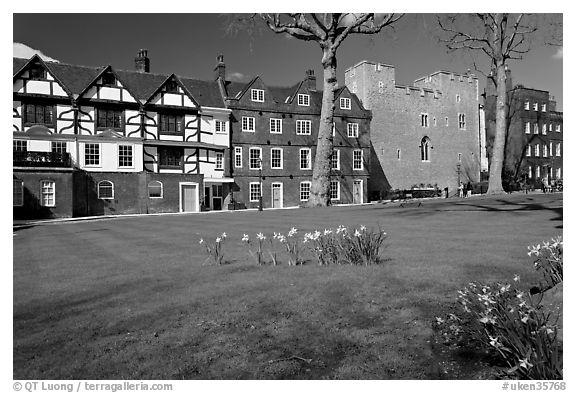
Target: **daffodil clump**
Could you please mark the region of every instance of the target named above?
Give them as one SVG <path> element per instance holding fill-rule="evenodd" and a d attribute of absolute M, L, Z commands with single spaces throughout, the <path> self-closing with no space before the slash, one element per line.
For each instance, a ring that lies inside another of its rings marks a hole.
<path fill-rule="evenodd" d="M 551 241 L 545 241 L 541 244 L 538 244 L 534 246 L 529 246 L 528 256 L 535 257 L 534 266 L 542 275 L 545 281 L 545 285 L 541 284 L 541 288 L 545 290 L 553 287 L 557 284 L 563 281 L 563 240 L 561 236 L 551 239 Z"/>
<path fill-rule="evenodd" d="M 476 345 L 501 359 L 507 365 L 506 374 L 524 379 L 562 379 L 562 346 L 558 332 L 558 316 L 544 308 L 542 304 L 543 295 L 522 289 L 520 276 L 514 275 L 512 282 L 483 284 L 478 282 L 471 282 L 463 289 L 458 291 L 459 311 L 448 315 L 445 319 L 438 316 L 432 324 L 442 337 L 446 345 L 465 347 Z M 528 255 L 538 257 L 535 267 L 544 270 L 546 275 L 557 284 L 562 281 L 562 239 L 557 239 L 552 242 L 530 247 Z M 544 259 L 542 250 L 547 250 Z"/>
<path fill-rule="evenodd" d="M 207 259 L 213 259 L 215 263 L 220 264 L 224 264 L 224 256 L 222 247 L 224 242 L 227 237 L 226 232 L 223 232 L 220 236 L 216 237 L 216 238 L 212 244 L 210 244 L 202 238 L 199 239 L 199 244 L 204 246 L 208 255 Z"/>

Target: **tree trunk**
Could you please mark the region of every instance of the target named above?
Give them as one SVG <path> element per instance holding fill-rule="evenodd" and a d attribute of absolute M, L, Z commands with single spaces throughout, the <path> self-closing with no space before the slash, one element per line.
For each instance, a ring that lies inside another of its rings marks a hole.
<path fill-rule="evenodd" d="M 495 135 L 491 161 L 487 194 L 496 195 L 505 193 L 502 186 L 502 176 L 504 160 L 504 154 L 506 134 L 506 127 L 508 111 L 506 84 L 506 72 L 504 62 L 500 61 L 497 66 L 496 87 L 497 96 L 496 101 L 496 114 Z"/>
<path fill-rule="evenodd" d="M 329 49 L 324 49 L 322 62 L 323 69 L 323 91 L 320 124 L 318 134 L 316 151 L 313 168 L 312 181 L 310 195 L 308 203 L 309 207 L 327 206 L 329 199 L 329 195 L 331 163 L 331 157 L 333 149 L 332 129 L 334 109 L 335 107 L 334 96 L 336 85 L 336 69 L 337 65 L 335 53 Z"/>

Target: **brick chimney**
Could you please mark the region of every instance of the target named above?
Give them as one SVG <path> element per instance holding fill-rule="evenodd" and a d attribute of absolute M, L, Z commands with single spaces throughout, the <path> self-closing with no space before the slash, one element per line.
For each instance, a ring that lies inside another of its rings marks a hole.
<path fill-rule="evenodd" d="M 221 79 L 224 81 L 226 76 L 226 72 L 225 71 L 226 67 L 224 62 L 224 58 L 222 54 L 221 54 L 217 56 L 217 64 L 215 68 L 214 69 L 214 79 L 216 80 Z"/>
<path fill-rule="evenodd" d="M 147 56 L 147 50 L 145 49 L 140 49 L 136 58 L 135 59 L 135 70 L 141 73 L 149 73 L 150 71 L 150 61 L 148 57 Z"/>
<path fill-rule="evenodd" d="M 314 91 L 316 91 L 316 78 L 314 74 L 314 70 L 307 70 L 306 73 L 305 83 L 309 90 Z"/>

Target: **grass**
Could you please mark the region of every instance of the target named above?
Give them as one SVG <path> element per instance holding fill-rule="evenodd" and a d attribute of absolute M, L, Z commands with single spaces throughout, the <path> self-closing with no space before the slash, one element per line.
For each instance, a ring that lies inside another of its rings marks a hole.
<path fill-rule="evenodd" d="M 516 195 L 502 197 L 428 201 L 420 208 L 398 208 L 398 204 L 349 207 L 127 218 L 42 225 L 14 231 L 13 379 L 426 379 L 439 377 L 437 354 L 431 342 L 431 319 L 446 313 L 456 300 L 455 292 L 472 280 L 510 280 L 516 272 L 527 283 L 536 276 L 525 247 L 562 233 L 562 194 Z M 374 266 L 286 266 L 257 266 L 241 243 L 242 233 L 288 231 L 293 225 L 303 232 L 337 225 L 379 225 L 388 233 L 385 264 Z M 224 230 L 228 235 L 224 250 L 228 264 L 220 266 L 205 263 L 206 255 L 198 238 L 214 238 Z"/>

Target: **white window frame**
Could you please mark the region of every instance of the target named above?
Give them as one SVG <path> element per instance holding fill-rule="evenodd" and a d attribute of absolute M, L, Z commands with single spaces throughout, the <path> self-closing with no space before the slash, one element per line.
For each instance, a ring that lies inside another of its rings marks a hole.
<path fill-rule="evenodd" d="M 466 130 L 466 118 L 464 113 L 459 113 L 458 116 L 458 126 L 459 130 Z"/>
<path fill-rule="evenodd" d="M 249 150 L 249 169 L 252 170 L 258 170 L 262 169 L 262 148 L 258 147 L 250 147 Z M 260 163 L 258 167 L 253 167 L 252 164 L 252 159 L 253 161 L 252 155 L 252 151 L 258 151 L 259 153 L 259 163 Z"/>
<path fill-rule="evenodd" d="M 528 178 L 532 179 L 533 177 L 533 168 L 532 166 L 528 166 Z"/>
<path fill-rule="evenodd" d="M 312 120 L 297 120 L 296 123 L 296 135 L 311 135 L 312 124 Z"/>
<path fill-rule="evenodd" d="M 97 195 L 98 199 L 105 200 L 112 200 L 114 199 L 115 191 L 114 182 L 109 180 L 102 180 L 97 183 Z M 105 182 L 111 184 L 112 193 L 111 197 L 101 197 L 100 194 L 100 185 Z"/>
<path fill-rule="evenodd" d="M 14 139 L 13 142 L 13 151 L 23 152 L 27 152 L 28 150 L 28 140 L 24 140 Z"/>
<path fill-rule="evenodd" d="M 298 154 L 299 160 L 299 166 L 300 170 L 311 170 L 312 168 L 312 152 L 311 148 L 302 148 L 300 149 L 299 150 L 299 156 Z M 303 152 L 307 152 L 307 162 L 308 166 L 306 167 L 302 167 L 303 158 L 302 154 Z"/>
<path fill-rule="evenodd" d="M 536 157 L 540 157 L 540 144 L 535 144 L 534 149 L 534 156 Z"/>
<path fill-rule="evenodd" d="M 251 89 L 251 101 L 256 102 L 263 102 L 265 101 L 264 96 L 264 90 L 260 89 Z"/>
<path fill-rule="evenodd" d="M 283 169 L 283 148 L 282 148 L 275 147 L 270 149 L 270 165 L 271 169 Z M 274 166 L 273 163 L 274 163 L 273 154 L 274 151 L 279 151 L 280 153 L 280 158 L 279 156 L 280 161 L 280 165 L 278 166 Z"/>
<path fill-rule="evenodd" d="M 538 103 L 536 102 L 534 102 L 532 108 L 534 111 L 538 111 Z"/>
<path fill-rule="evenodd" d="M 225 121 L 215 120 L 215 133 L 221 134 L 225 134 L 227 131 L 226 127 L 226 123 Z"/>
<path fill-rule="evenodd" d="M 234 149 L 234 162 L 235 168 L 242 168 L 243 166 L 243 160 L 242 151 L 242 147 L 240 147 L 236 146 Z"/>
<path fill-rule="evenodd" d="M 300 196 L 300 201 L 308 201 L 310 197 L 311 187 L 311 182 L 309 181 L 304 181 L 300 182 L 299 190 Z M 307 193 L 308 197 L 307 198 L 303 198 L 303 193 Z M 307 187 L 307 191 L 303 190 L 303 185 L 306 185 Z"/>
<path fill-rule="evenodd" d="M 253 117 L 243 116 L 241 120 L 241 128 L 242 132 L 255 132 L 255 118 Z"/>
<path fill-rule="evenodd" d="M 340 109 L 349 110 L 351 110 L 351 99 L 349 98 L 340 98 Z"/>
<path fill-rule="evenodd" d="M 134 168 L 134 145 L 130 144 L 118 144 L 117 153 L 117 160 L 118 168 Z M 130 149 L 131 161 L 131 165 L 121 165 L 120 155 L 121 147 L 129 147 Z"/>
<path fill-rule="evenodd" d="M 216 152 L 215 155 L 215 169 L 218 170 L 224 170 L 224 153 L 222 152 Z"/>
<path fill-rule="evenodd" d="M 355 149 L 354 151 L 353 149 L 352 162 L 352 169 L 355 171 L 360 171 L 364 170 L 363 154 L 363 150 Z M 359 151 L 360 155 L 360 167 L 357 167 L 356 164 L 358 162 L 356 156 Z"/>
<path fill-rule="evenodd" d="M 331 158 L 331 169 L 334 170 L 340 170 L 340 150 L 338 149 L 333 149 L 332 155 Z M 332 165 L 336 162 L 336 166 Z"/>
<path fill-rule="evenodd" d="M 524 109 L 526 110 L 530 110 L 530 103 L 529 101 L 525 101 L 524 105 Z"/>
<path fill-rule="evenodd" d="M 67 153 L 68 151 L 67 142 L 63 141 L 52 141 L 51 144 L 51 152 L 63 154 L 61 153 Z"/>
<path fill-rule="evenodd" d="M 85 167 L 101 167 L 102 165 L 102 148 L 101 143 L 89 143 L 85 142 L 87 143 L 83 143 L 82 156 L 83 154 L 83 162 Z M 86 149 L 89 145 L 93 145 L 98 147 L 98 164 L 88 164 L 87 161 Z"/>
<path fill-rule="evenodd" d="M 549 144 L 549 156 L 552 157 L 554 156 L 553 151 L 553 145 L 554 147 L 553 141 L 550 141 Z"/>
<path fill-rule="evenodd" d="M 556 179 L 561 179 L 562 177 L 562 168 L 556 168 Z"/>
<path fill-rule="evenodd" d="M 539 134 L 539 127 L 538 123 L 534 123 L 533 129 L 533 133 L 535 134 Z"/>
<path fill-rule="evenodd" d="M 541 106 L 541 110 L 542 112 L 546 112 L 547 108 L 546 102 L 545 104 L 544 102 Z"/>
<path fill-rule="evenodd" d="M 547 135 L 547 124 L 545 123 L 543 123 L 542 128 L 542 135 Z"/>
<path fill-rule="evenodd" d="M 540 172 L 540 166 L 538 166 L 540 165 L 536 166 L 536 170 L 535 172 L 536 178 L 540 178 L 541 172 L 540 174 L 541 170 Z"/>
<path fill-rule="evenodd" d="M 19 207 L 24 205 L 24 184 L 23 180 L 17 179 L 13 179 L 13 206 Z M 17 187 L 19 188 L 18 196 L 19 194 L 19 200 L 14 199 L 15 191 L 14 192 L 16 186 Z"/>
<path fill-rule="evenodd" d="M 359 136 L 359 124 L 357 123 L 347 123 L 347 134 L 349 138 L 358 138 Z"/>
<path fill-rule="evenodd" d="M 557 157 L 561 157 L 561 142 L 557 142 L 556 145 L 556 155 Z"/>
<path fill-rule="evenodd" d="M 526 150 L 526 157 L 531 157 L 532 151 L 532 149 L 530 144 L 528 144 Z"/>
<path fill-rule="evenodd" d="M 250 182 L 249 185 L 249 198 L 250 202 L 259 202 L 262 195 L 262 183 L 260 182 Z M 258 187 L 258 195 L 255 200 L 252 198 L 253 194 L 252 187 L 257 185 Z"/>
<path fill-rule="evenodd" d="M 270 118 L 269 123 L 269 132 L 273 134 L 282 134 L 282 119 L 274 118 Z"/>
<path fill-rule="evenodd" d="M 525 134 L 530 134 L 531 132 L 531 127 L 530 122 L 525 122 Z"/>
<path fill-rule="evenodd" d="M 542 157 L 548 157 L 548 146 L 547 144 L 543 144 L 542 147 Z"/>
<path fill-rule="evenodd" d="M 163 184 L 161 181 L 157 180 L 151 180 L 148 184 L 147 186 L 148 196 L 151 199 L 162 199 L 163 197 Z M 159 183 L 160 185 L 160 196 L 150 196 L 150 184 L 152 183 Z"/>
<path fill-rule="evenodd" d="M 339 201 L 340 199 L 340 182 L 337 180 L 330 180 L 329 190 L 329 194 L 330 200 L 335 201 Z M 336 184 L 336 197 L 332 197 L 332 188 L 333 184 Z"/>
<path fill-rule="evenodd" d="M 555 130 L 557 132 L 561 132 L 561 125 L 559 124 L 557 124 Z"/>
<path fill-rule="evenodd" d="M 56 207 L 56 199 L 55 180 L 40 180 L 40 206 L 47 207 Z M 52 201 L 47 203 L 44 196 L 52 196 Z M 51 191 L 49 193 L 45 193 L 45 190 Z M 46 184 L 50 187 L 45 187 Z"/>
<path fill-rule="evenodd" d="M 306 94 L 298 94 L 297 103 L 298 106 L 310 106 L 310 95 Z"/>

